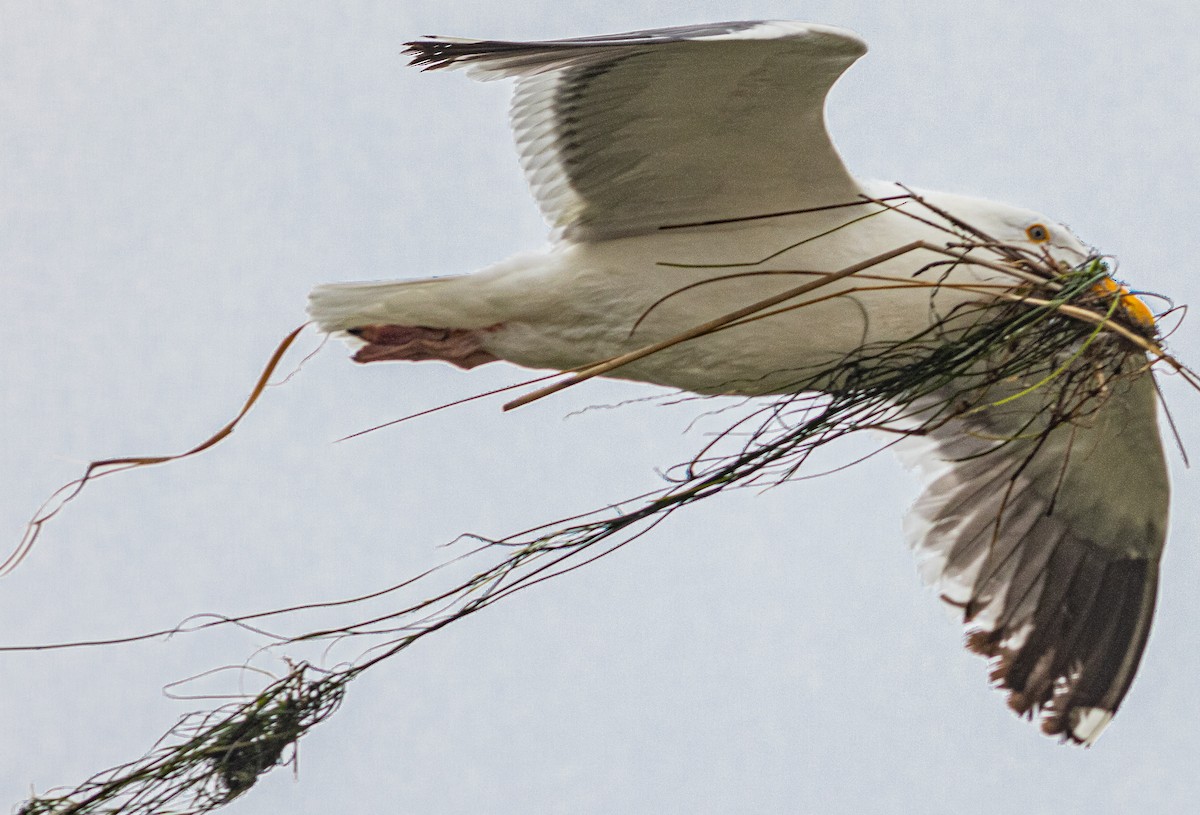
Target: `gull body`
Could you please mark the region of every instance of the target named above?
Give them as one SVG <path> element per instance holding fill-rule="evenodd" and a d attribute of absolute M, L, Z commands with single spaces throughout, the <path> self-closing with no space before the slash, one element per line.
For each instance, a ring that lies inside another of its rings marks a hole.
<path fill-rule="evenodd" d="M 492 356 L 530 368 L 568 370 L 613 357 L 674 336 L 747 303 L 770 296 L 918 239 L 944 245 L 946 233 L 887 206 L 916 210 L 911 201 L 874 206 L 864 199 L 889 199 L 905 193 L 895 183 L 867 182 L 854 185 L 864 204 L 749 222 L 688 227 L 601 240 L 559 240 L 543 251 L 519 254 L 478 273 L 413 281 L 331 285 L 314 291 L 311 311 L 326 331 L 343 331 L 376 324 L 471 330 L 480 347 Z M 822 288 L 820 294 L 850 293 L 667 349 L 614 371 L 612 376 L 710 394 L 764 394 L 789 392 L 799 370 L 830 363 L 866 343 L 912 337 L 966 297 L 947 288 L 863 291 L 863 280 L 847 279 Z M 982 223 L 1007 241 L 1029 243 L 1025 231 L 1032 225 L 1054 223 L 1034 212 L 962 196 L 920 190 L 921 198 L 970 222 Z M 946 259 L 924 250 L 874 266 L 872 277 L 910 277 L 925 264 Z M 961 266 L 942 279 L 940 270 L 925 275 L 930 282 L 1009 282 L 999 274 L 977 266 Z M 1088 252 L 1064 227 L 1054 225 L 1057 255 L 1078 264 Z M 824 236 L 782 252 L 801 239 Z"/>

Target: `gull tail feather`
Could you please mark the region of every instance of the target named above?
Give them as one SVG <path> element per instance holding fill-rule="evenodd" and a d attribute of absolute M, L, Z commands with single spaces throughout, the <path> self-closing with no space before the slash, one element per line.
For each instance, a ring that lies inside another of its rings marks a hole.
<path fill-rule="evenodd" d="M 370 325 L 399 325 L 462 328 L 472 327 L 469 313 L 458 293 L 460 278 L 447 277 L 405 281 L 326 284 L 315 287 L 309 295 L 308 313 L 322 331 L 329 333 L 342 332 Z"/>

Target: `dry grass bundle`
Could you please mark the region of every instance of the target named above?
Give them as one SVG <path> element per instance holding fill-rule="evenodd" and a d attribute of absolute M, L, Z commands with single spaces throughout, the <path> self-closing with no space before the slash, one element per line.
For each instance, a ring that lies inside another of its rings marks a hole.
<path fill-rule="evenodd" d="M 341 703 L 345 683 L 335 674 L 319 672 L 317 679 L 310 679 L 311 666 L 296 665 L 289 674 L 268 686 L 250 701 L 183 717 L 145 757 L 102 772 L 71 790 L 54 791 L 30 800 L 17 810 L 18 815 L 73 815 L 85 813 L 157 813 L 176 812 L 205 813 L 223 806 L 249 789 L 263 772 L 290 761 L 297 741 L 307 730 L 333 713 Z"/>

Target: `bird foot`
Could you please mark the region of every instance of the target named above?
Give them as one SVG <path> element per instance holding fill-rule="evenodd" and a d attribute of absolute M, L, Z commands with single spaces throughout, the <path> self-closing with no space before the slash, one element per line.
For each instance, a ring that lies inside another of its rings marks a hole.
<path fill-rule="evenodd" d="M 354 361 L 364 363 L 392 360 L 412 361 L 435 360 L 445 361 L 466 370 L 499 359 L 482 347 L 476 330 L 434 328 L 419 326 L 387 325 L 370 325 L 349 329 L 349 333 L 365 341 L 366 345 L 357 351 L 353 357 Z"/>

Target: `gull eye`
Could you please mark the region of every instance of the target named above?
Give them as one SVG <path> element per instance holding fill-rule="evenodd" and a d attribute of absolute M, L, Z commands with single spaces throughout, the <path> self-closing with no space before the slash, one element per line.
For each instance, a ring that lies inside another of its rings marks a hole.
<path fill-rule="evenodd" d="M 1049 231 L 1047 227 L 1040 223 L 1035 223 L 1026 228 L 1026 234 L 1030 241 L 1037 243 L 1044 243 L 1049 241 L 1050 237 Z"/>

